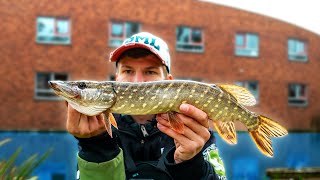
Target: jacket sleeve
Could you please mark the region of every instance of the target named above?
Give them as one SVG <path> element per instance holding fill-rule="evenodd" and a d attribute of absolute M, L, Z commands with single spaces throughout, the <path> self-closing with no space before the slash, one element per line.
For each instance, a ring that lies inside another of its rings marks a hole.
<path fill-rule="evenodd" d="M 173 178 L 179 180 L 186 179 L 217 180 L 222 180 L 227 178 L 225 176 L 223 164 L 217 152 L 217 149 L 215 145 L 215 139 L 212 131 L 210 131 L 211 136 L 205 145 L 201 152 L 199 152 L 196 156 L 189 160 L 175 165 L 174 159 L 174 155 L 175 149 L 174 147 L 165 154 L 165 165 L 168 171 Z M 220 160 L 221 163 L 215 163 L 214 161 L 216 158 Z M 213 146 L 215 148 L 213 151 Z M 212 153 L 212 158 L 211 156 Z"/>
<path fill-rule="evenodd" d="M 107 176 L 109 180 L 110 179 L 125 179 L 125 172 L 123 154 L 122 150 L 119 147 L 116 141 L 116 137 L 112 138 L 106 133 L 104 133 L 98 136 L 90 138 L 77 138 L 79 141 L 78 165 L 81 180 L 94 179 L 106 179 Z"/>
<path fill-rule="evenodd" d="M 78 164 L 80 176 L 80 180 L 92 180 L 90 179 L 99 180 L 103 180 L 107 179 L 114 180 L 124 180 L 125 178 L 125 172 L 123 160 L 123 154 L 121 149 L 119 153 L 115 158 L 114 158 L 109 161 L 103 162 L 101 163 L 89 162 L 85 160 L 78 156 Z"/>
<path fill-rule="evenodd" d="M 228 179 L 226 178 L 226 174 L 224 164 L 219 154 L 218 149 L 216 145 L 216 141 L 215 139 L 214 132 L 211 130 L 209 130 L 210 134 L 211 134 L 210 138 L 205 145 L 202 151 L 202 154 L 204 158 L 210 165 L 213 169 L 217 177 L 217 179 L 222 180 Z"/>

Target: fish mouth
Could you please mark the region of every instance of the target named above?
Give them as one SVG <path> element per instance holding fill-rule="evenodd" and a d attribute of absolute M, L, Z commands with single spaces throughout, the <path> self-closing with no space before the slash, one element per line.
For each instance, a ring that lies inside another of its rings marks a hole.
<path fill-rule="evenodd" d="M 61 93 L 62 92 L 57 83 L 50 81 L 48 83 L 51 88 L 57 93 Z"/>
<path fill-rule="evenodd" d="M 79 98 L 80 95 L 72 90 L 72 87 L 70 87 L 65 83 L 62 81 L 48 81 L 49 86 L 52 88 L 57 95 L 62 96 L 69 99 L 70 98 Z"/>

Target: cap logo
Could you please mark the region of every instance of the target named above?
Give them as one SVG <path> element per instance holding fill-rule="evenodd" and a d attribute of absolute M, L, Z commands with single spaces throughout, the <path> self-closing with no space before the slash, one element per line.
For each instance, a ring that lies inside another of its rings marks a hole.
<path fill-rule="evenodd" d="M 160 50 L 160 46 L 158 45 L 156 45 L 156 39 L 154 38 L 145 37 L 141 36 L 133 36 L 129 38 L 130 39 L 125 40 L 124 44 L 130 43 L 132 42 L 143 43 L 149 45 L 153 47 L 159 51 Z M 151 38 L 151 42 L 149 41 Z"/>

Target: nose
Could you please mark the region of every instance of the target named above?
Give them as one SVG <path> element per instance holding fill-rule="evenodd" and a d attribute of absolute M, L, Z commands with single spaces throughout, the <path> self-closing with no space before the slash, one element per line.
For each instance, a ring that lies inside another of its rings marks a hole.
<path fill-rule="evenodd" d="M 134 77 L 134 82 L 145 82 L 145 80 L 144 76 L 142 72 L 136 72 L 135 76 Z"/>

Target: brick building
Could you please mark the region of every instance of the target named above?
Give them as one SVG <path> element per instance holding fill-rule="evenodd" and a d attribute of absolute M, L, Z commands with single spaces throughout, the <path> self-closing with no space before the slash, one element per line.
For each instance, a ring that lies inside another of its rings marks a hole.
<path fill-rule="evenodd" d="M 53 141 L 51 135 L 65 130 L 66 110 L 64 103 L 55 97 L 47 85 L 47 80 L 60 79 L 77 80 L 81 79 L 108 80 L 114 77 L 114 65 L 106 60 L 110 52 L 117 47 L 124 38 L 135 32 L 148 31 L 161 37 L 168 42 L 172 60 L 172 72 L 175 77 L 181 79 L 190 79 L 214 83 L 236 83 L 249 88 L 258 99 L 258 104 L 250 109 L 268 116 L 292 130 L 300 130 L 307 131 L 320 129 L 320 93 L 319 88 L 320 76 L 318 72 L 320 68 L 320 36 L 304 29 L 285 22 L 261 15 L 210 3 L 193 0 L 163 0 L 159 1 L 143 0 L 136 2 L 129 0 L 88 1 L 66 0 L 19 1 L 12 0 L 8 1 L 0 1 L 0 14 L 1 30 L 0 53 L 1 57 L 0 76 L 1 87 L 0 100 L 2 104 L 0 109 L 1 137 L 12 137 L 16 131 L 20 132 L 49 131 L 53 133 L 41 135 L 50 142 L 59 142 L 62 147 L 66 138 L 62 136 L 63 142 L 56 135 Z M 60 152 L 61 163 L 54 159 L 48 166 L 54 177 L 75 177 L 70 166 Z M 283 154 L 283 158 L 261 167 L 252 164 L 262 172 L 268 166 L 273 166 L 284 163 L 287 156 Z M 30 146 L 43 147 L 42 140 L 29 140 Z M 222 148 L 230 158 L 238 157 L 236 151 L 228 152 L 228 148 Z M 241 153 L 247 153 L 246 147 L 242 145 Z M 226 163 L 227 169 L 232 169 L 233 165 Z M 236 171 L 229 171 L 234 177 Z M 290 150 L 282 152 L 290 154 Z M 294 153 L 291 157 L 298 157 Z"/>
<path fill-rule="evenodd" d="M 280 122 L 291 129 L 307 130 L 311 129 L 312 117 L 319 115 L 320 100 L 319 81 L 320 58 L 319 54 L 320 40 L 319 35 L 287 23 L 261 15 L 200 1 L 190 0 L 185 1 L 173 0 L 164 0 L 159 3 L 151 3 L 145 0 L 135 4 L 128 0 L 116 1 L 76 1 L 72 0 L 62 1 L 54 1 L 1 1 L 1 21 L 2 27 L 0 47 L 1 59 L 1 92 L 0 99 L 3 104 L 0 115 L 1 129 L 12 129 L 25 130 L 29 129 L 52 130 L 63 130 L 65 121 L 65 108 L 62 102 L 53 99 L 45 84 L 47 79 L 67 79 L 71 80 L 84 79 L 105 80 L 114 75 L 114 65 L 105 60 L 109 52 L 113 50 L 124 38 L 132 33 L 140 31 L 149 31 L 161 37 L 168 42 L 172 58 L 172 72 L 176 78 L 185 78 L 209 82 L 238 83 L 246 86 L 257 96 L 259 103 L 252 110 L 263 113 Z"/>

